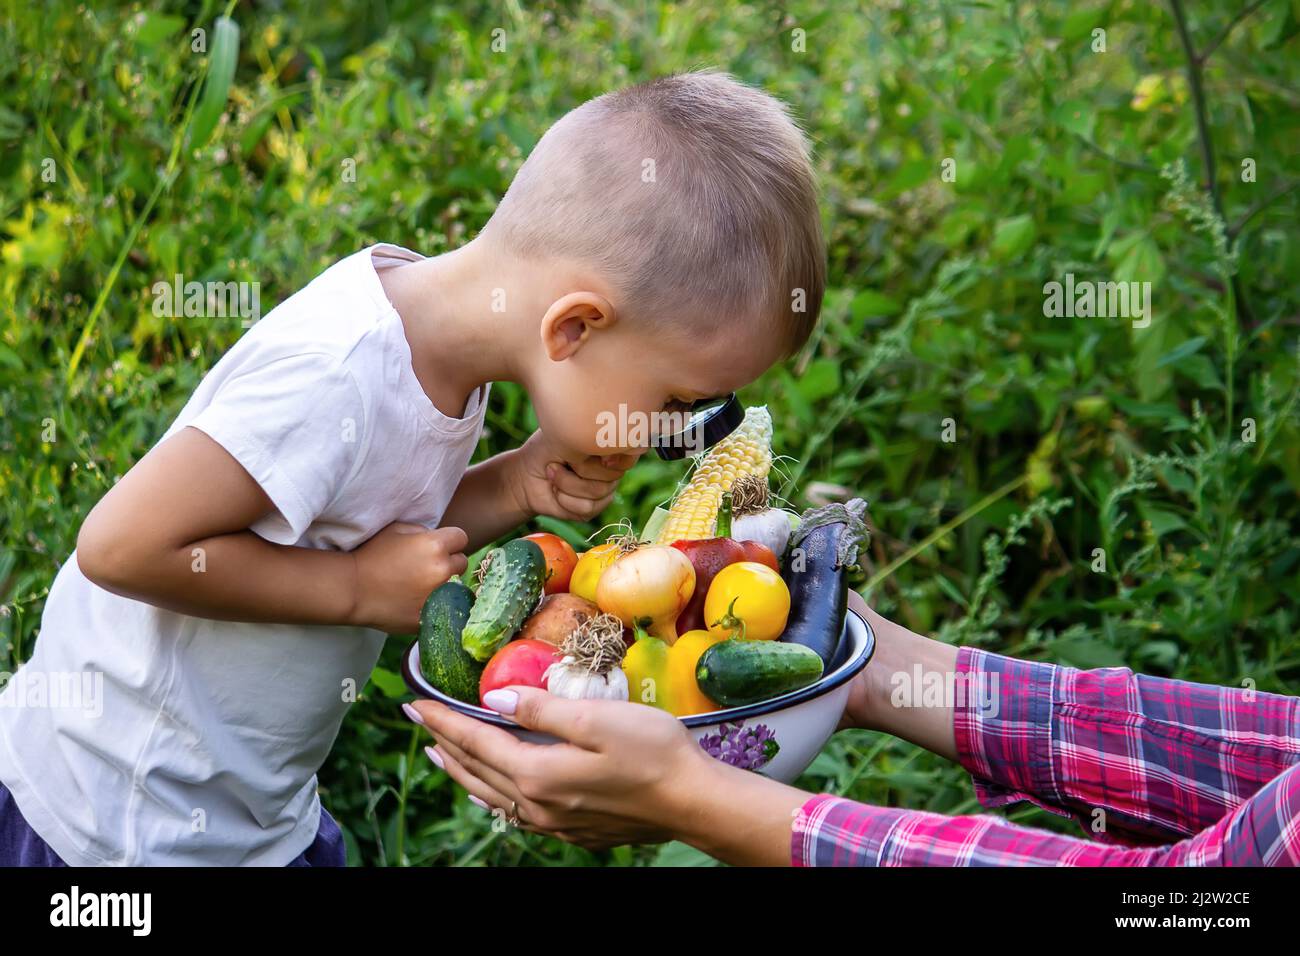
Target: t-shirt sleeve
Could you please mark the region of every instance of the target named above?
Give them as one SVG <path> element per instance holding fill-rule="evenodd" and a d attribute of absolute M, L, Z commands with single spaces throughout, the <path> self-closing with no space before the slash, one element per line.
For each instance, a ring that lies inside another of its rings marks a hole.
<path fill-rule="evenodd" d="M 365 410 L 363 397 L 354 376 L 335 357 L 314 352 L 279 358 L 235 374 L 220 385 L 209 404 L 186 424 L 207 434 L 233 456 L 270 497 L 276 511 L 255 523 L 251 530 L 273 543 L 295 544 L 345 486 L 361 457 Z"/>

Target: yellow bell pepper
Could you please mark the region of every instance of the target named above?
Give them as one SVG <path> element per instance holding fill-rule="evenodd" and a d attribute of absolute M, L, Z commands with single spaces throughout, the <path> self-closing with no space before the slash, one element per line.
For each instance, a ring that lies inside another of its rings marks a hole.
<path fill-rule="evenodd" d="M 672 646 L 636 627 L 637 639 L 625 656 L 622 665 L 628 680 L 630 699 L 655 706 L 676 716 L 706 713 L 718 710 L 718 706 L 699 689 L 695 676 L 696 667 L 700 658 L 707 649 L 731 636 L 702 630 L 684 632 Z"/>
<path fill-rule="evenodd" d="M 617 542 L 611 541 L 596 546 L 580 555 L 570 580 L 569 592 L 596 604 L 597 584 L 605 569 L 623 554 Z"/>

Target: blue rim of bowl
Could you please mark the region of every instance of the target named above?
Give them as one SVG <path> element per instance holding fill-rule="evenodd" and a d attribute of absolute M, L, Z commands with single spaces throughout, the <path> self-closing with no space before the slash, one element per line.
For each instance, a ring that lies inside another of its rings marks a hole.
<path fill-rule="evenodd" d="M 848 627 L 847 615 L 855 616 L 863 626 L 866 635 L 863 645 L 854 658 L 825 678 L 811 685 L 763 702 L 680 718 L 683 724 L 689 728 L 741 721 L 786 709 L 828 692 L 844 684 L 863 670 L 874 654 L 876 643 L 874 631 L 866 619 L 852 609 L 847 609 L 844 628 Z M 431 687 L 432 695 L 416 681 L 410 665 L 412 657 L 419 657 L 411 651 L 418 646 L 418 640 L 413 640 L 403 653 L 401 668 L 403 677 L 409 689 L 419 697 L 436 700 L 457 712 L 506 729 L 519 729 L 521 725 L 493 711 L 455 699 Z"/>

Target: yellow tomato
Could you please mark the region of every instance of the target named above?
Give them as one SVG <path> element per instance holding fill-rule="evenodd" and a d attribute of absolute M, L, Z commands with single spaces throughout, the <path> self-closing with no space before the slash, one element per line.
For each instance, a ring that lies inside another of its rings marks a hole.
<path fill-rule="evenodd" d="M 620 548 L 616 542 L 606 542 L 585 552 L 580 556 L 574 569 L 569 584 L 569 591 L 595 604 L 597 586 L 600 576 L 609 565 L 620 556 Z"/>
<path fill-rule="evenodd" d="M 720 707 L 699 689 L 695 674 L 699 660 L 708 648 L 726 639 L 729 635 L 702 630 L 691 630 L 681 635 L 669 651 L 667 666 L 670 685 L 672 689 L 671 711 L 676 717 L 717 711 Z"/>
<path fill-rule="evenodd" d="M 722 568 L 714 578 L 705 599 L 704 618 L 710 632 L 728 637 L 737 636 L 752 640 L 773 640 L 779 637 L 785 628 L 790 608 L 790 593 L 783 579 L 767 565 L 756 562 L 738 562 Z"/>

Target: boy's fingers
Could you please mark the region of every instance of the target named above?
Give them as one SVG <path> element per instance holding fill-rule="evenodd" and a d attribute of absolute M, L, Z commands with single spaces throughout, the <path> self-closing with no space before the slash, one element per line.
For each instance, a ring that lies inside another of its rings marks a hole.
<path fill-rule="evenodd" d="M 447 526 L 434 529 L 428 532 L 448 553 L 463 552 L 469 544 L 467 532 L 459 527 L 451 526 Z"/>
<path fill-rule="evenodd" d="M 558 471 L 570 471 L 580 478 L 599 481 L 618 481 L 622 476 L 625 469 L 612 468 L 603 463 L 603 458 L 596 456 L 590 456 L 577 462 L 560 462 L 556 463 Z M 567 468 L 563 467 L 567 464 Z"/>
<path fill-rule="evenodd" d="M 599 499 L 595 499 L 576 497 L 556 491 L 556 501 L 566 512 L 583 520 L 588 520 L 600 514 L 609 504 L 614 499 L 613 491 Z"/>
<path fill-rule="evenodd" d="M 563 467 L 554 467 L 550 472 L 552 485 L 557 491 L 580 498 L 596 499 L 610 493 L 616 483 L 608 480 L 590 479 L 582 477 Z"/>

